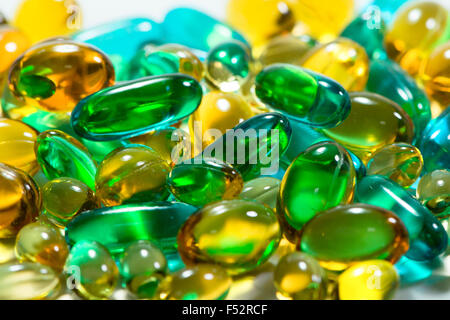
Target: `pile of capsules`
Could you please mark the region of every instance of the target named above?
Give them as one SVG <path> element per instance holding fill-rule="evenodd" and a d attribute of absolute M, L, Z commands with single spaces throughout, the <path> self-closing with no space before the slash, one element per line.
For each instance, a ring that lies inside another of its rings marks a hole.
<path fill-rule="evenodd" d="M 398 286 L 427 278 L 413 266 L 447 259 L 450 173 L 450 15 L 442 5 L 428 1 L 378 0 L 357 13 L 352 0 L 228 0 L 225 23 L 191 8 L 177 8 L 168 12 L 161 23 L 145 18 L 125 19 L 82 30 L 82 13 L 75 0 L 22 0 L 12 20 L 0 19 L 0 77 L 1 81 L 0 163 L 0 299 L 114 299 L 119 291 L 123 299 L 224 299 L 256 297 L 263 290 L 256 281 L 262 273 L 271 275 L 267 290 L 280 299 L 393 299 Z"/>

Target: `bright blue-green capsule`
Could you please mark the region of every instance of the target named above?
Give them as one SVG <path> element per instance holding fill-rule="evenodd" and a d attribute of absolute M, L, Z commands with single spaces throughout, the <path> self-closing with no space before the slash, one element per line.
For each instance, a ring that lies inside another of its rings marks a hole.
<path fill-rule="evenodd" d="M 403 222 L 408 230 L 410 242 L 410 247 L 406 255 L 410 259 L 421 261 L 433 259 L 443 252 L 447 249 L 448 241 L 447 232 L 437 218 L 433 215 L 417 200 L 398 184 L 382 176 L 376 175 L 366 176 L 357 183 L 355 195 L 356 201 L 381 207 L 394 212 Z"/>
<path fill-rule="evenodd" d="M 398 9 L 405 3 L 410 0 L 374 0 L 365 10 L 365 14 L 371 14 L 373 17 L 373 19 L 377 19 L 377 16 L 380 16 L 387 24 L 391 23 Z"/>
<path fill-rule="evenodd" d="M 164 39 L 166 43 L 178 43 L 196 49 L 207 52 L 217 45 L 223 42 L 233 40 L 239 40 L 248 46 L 248 43 L 243 36 L 229 26 L 199 11 L 188 8 L 176 8 L 167 14 L 162 25 L 164 30 Z"/>
<path fill-rule="evenodd" d="M 424 159 L 424 168 L 429 172 L 440 169 L 446 169 L 450 168 L 450 108 L 448 108 L 437 118 L 432 120 L 425 129 L 419 143 L 419 148 Z"/>

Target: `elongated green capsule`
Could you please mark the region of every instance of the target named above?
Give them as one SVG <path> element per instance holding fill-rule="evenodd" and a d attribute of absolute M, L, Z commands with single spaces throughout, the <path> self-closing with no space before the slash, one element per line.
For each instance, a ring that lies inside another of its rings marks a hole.
<path fill-rule="evenodd" d="M 396 215 L 389 211 L 378 207 L 364 204 L 354 204 L 345 206 L 339 206 L 323 212 L 312 219 L 302 229 L 299 236 L 298 249 L 316 258 L 322 266 L 330 270 L 344 270 L 351 264 L 371 259 L 383 259 L 393 263 L 397 262 L 408 249 L 408 233 L 404 224 Z"/>
<path fill-rule="evenodd" d="M 140 135 L 153 129 L 174 123 L 186 117 L 196 110 L 202 99 L 202 89 L 196 80 L 186 75 L 172 74 L 144 78 L 116 85 L 100 91 L 82 100 L 75 108 L 72 113 L 71 122 L 76 133 L 87 139 L 101 141 L 118 139 Z"/>
<path fill-rule="evenodd" d="M 201 164 L 189 163 L 182 163 L 175 166 L 170 173 L 166 183 L 174 196 L 180 201 L 200 207 L 211 202 L 222 200 L 229 200 L 238 196 L 242 189 L 243 185 L 241 174 L 228 164 L 212 159 L 204 159 Z"/>
<path fill-rule="evenodd" d="M 64 132 L 57 130 L 47 130 L 38 135 L 35 147 L 35 151 L 37 159 L 45 176 L 50 180 L 62 177 L 68 177 L 77 179 L 83 182 L 95 191 L 95 177 L 97 165 L 95 161 L 84 146 L 77 140 Z"/>
<path fill-rule="evenodd" d="M 410 241 L 410 249 L 405 255 L 412 260 L 429 260 L 434 258 L 446 250 L 448 242 L 448 236 L 442 224 L 418 201 L 403 188 L 396 183 L 382 176 L 374 175 L 365 177 L 358 182 L 355 194 L 356 200 L 360 202 L 378 206 L 394 212 L 403 222 L 408 230 Z"/>
<path fill-rule="evenodd" d="M 350 111 L 350 99 L 345 89 L 335 81 L 324 76 L 303 68 L 286 64 L 274 64 L 262 70 L 257 76 L 255 80 L 255 91 L 258 98 L 264 103 L 276 110 L 284 113 L 294 118 L 299 121 L 313 126 L 325 128 L 334 127 L 343 121 L 348 115 Z"/>
<path fill-rule="evenodd" d="M 138 240 L 150 240 L 165 252 L 176 252 L 176 237 L 179 229 L 189 216 L 198 209 L 188 204 L 181 203 L 159 202 L 150 203 L 132 204 L 105 208 L 87 211 L 73 219 L 66 228 L 66 239 L 70 246 L 82 240 L 96 241 L 106 246 L 112 254 L 120 253 L 124 251 L 128 245 Z"/>

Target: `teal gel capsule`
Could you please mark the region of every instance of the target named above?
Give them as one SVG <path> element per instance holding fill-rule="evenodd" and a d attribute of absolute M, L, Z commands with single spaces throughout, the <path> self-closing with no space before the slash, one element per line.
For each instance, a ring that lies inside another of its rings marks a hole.
<path fill-rule="evenodd" d="M 120 139 L 140 135 L 153 129 L 175 123 L 193 113 L 200 104 L 202 97 L 202 88 L 196 80 L 188 76 L 177 74 L 171 74 L 144 78 L 120 84 L 100 91 L 82 100 L 72 112 L 71 123 L 76 133 L 89 140 L 102 141 Z"/>
<path fill-rule="evenodd" d="M 199 11 L 188 8 L 177 8 L 167 13 L 163 23 L 164 38 L 167 43 L 176 43 L 206 52 L 221 43 L 232 40 L 238 40 L 249 46 L 248 43 L 243 36 L 229 26 Z"/>
<path fill-rule="evenodd" d="M 201 155 L 193 159 L 194 163 L 200 163 L 203 158 L 214 158 L 230 164 L 241 173 L 245 182 L 261 175 L 266 175 L 275 174 L 279 168 L 279 160 L 289 144 L 292 131 L 288 119 L 279 113 L 267 113 L 255 116 L 241 123 L 232 129 L 227 131 L 223 136 L 219 138 L 212 144 L 205 148 Z"/>
<path fill-rule="evenodd" d="M 446 169 L 450 168 L 450 108 L 448 108 L 437 118 L 432 120 L 427 126 L 420 141 L 419 145 L 424 161 L 424 165 L 427 172 L 431 172 L 440 169 Z"/>
<path fill-rule="evenodd" d="M 139 240 L 148 240 L 152 242 L 157 246 L 165 253 L 172 253 L 176 252 L 176 239 L 178 231 L 191 214 L 198 210 L 196 207 L 184 203 L 166 202 L 147 202 L 149 203 L 133 204 L 103 208 L 84 212 L 71 221 L 66 228 L 66 240 L 70 246 L 81 240 L 96 241 L 107 247 L 112 254 L 122 253 L 130 244 Z"/>
<path fill-rule="evenodd" d="M 375 175 L 364 177 L 357 185 L 355 195 L 356 201 L 381 207 L 395 213 L 402 220 L 406 227 L 409 234 L 410 242 L 410 248 L 406 254 L 407 258 L 420 261 L 433 259 L 443 252 L 447 249 L 448 239 L 447 233 L 441 223 L 418 201 L 403 188 L 396 183 L 382 176 Z"/>
<path fill-rule="evenodd" d="M 77 179 L 83 182 L 95 191 L 95 177 L 97 164 L 88 151 L 79 141 L 67 134 L 58 130 L 49 130 L 43 132 L 38 135 L 35 145 L 35 154 L 43 172 L 47 179 L 51 180 L 62 177 L 68 177 Z"/>
<path fill-rule="evenodd" d="M 406 111 L 413 121 L 415 129 L 415 139 L 419 138 L 427 124 L 431 119 L 431 114 L 430 103 L 424 92 L 418 87 L 414 79 L 413 79 L 395 63 L 388 60 L 373 60 L 370 65 L 369 77 L 366 89 L 371 92 L 377 93 L 395 102 L 399 105 Z"/>
<path fill-rule="evenodd" d="M 349 114 L 351 106 L 349 96 L 345 89 L 338 83 L 324 76 L 303 68 L 286 64 L 274 64 L 262 70 L 257 76 L 255 80 L 255 92 L 258 98 L 264 103 L 276 110 L 284 113 L 299 121 L 316 127 L 329 128 L 339 125 Z"/>
<path fill-rule="evenodd" d="M 398 9 L 405 3 L 410 0 L 375 0 L 366 8 L 365 13 L 368 14 L 373 13 L 373 19 L 377 19 L 376 15 L 380 15 L 383 20 L 388 24 L 391 23 Z M 377 10 L 378 12 L 374 11 Z"/>

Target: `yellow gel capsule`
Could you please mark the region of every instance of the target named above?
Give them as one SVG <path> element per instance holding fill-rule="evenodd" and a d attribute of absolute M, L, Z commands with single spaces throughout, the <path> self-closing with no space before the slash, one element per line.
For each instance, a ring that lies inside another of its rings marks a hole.
<path fill-rule="evenodd" d="M 240 95 L 233 93 L 226 93 L 218 91 L 212 91 L 203 96 L 202 101 L 199 107 L 189 118 L 189 127 L 191 139 L 194 139 L 194 147 L 197 154 L 209 145 L 226 133 L 226 130 L 231 129 L 240 123 L 250 118 L 254 115 L 249 105 Z"/>
<path fill-rule="evenodd" d="M 224 269 L 219 266 L 204 264 L 200 264 L 191 267 L 187 267 L 165 278 L 159 287 L 158 294 L 159 298 L 165 300 L 221 300 L 225 298 L 230 288 L 232 282 L 231 278 Z"/>
<path fill-rule="evenodd" d="M 40 222 L 36 222 L 27 225 L 21 229 L 17 236 L 15 248 L 16 255 L 21 262 L 26 261 L 37 262 L 41 264 L 49 266 L 55 270 L 60 272 L 63 268 L 64 264 L 69 252 L 67 244 L 64 238 L 58 229 L 48 224 Z"/>
<path fill-rule="evenodd" d="M 435 170 L 424 175 L 419 182 L 416 192 L 417 193 L 417 197 L 436 217 L 442 221 L 445 219 L 450 217 L 450 171 L 448 170 Z"/>
<path fill-rule="evenodd" d="M 446 9 L 438 3 L 429 1 L 422 1 L 420 2 L 413 2 L 402 7 L 396 16 L 390 29 L 385 36 L 385 47 L 389 57 L 393 60 L 399 63 L 402 68 L 412 75 L 416 75 L 423 60 L 436 43 L 445 35 L 447 28 L 450 28 L 450 23 L 448 13 Z"/>
<path fill-rule="evenodd" d="M 24 32 L 31 40 L 34 43 L 48 38 L 65 35 L 76 31 L 80 29 L 82 20 L 80 8 L 75 0 L 24 0 L 17 9 L 14 21 L 14 25 Z"/>
<path fill-rule="evenodd" d="M 15 120 L 0 118 L 0 161 L 7 164 L 25 171 L 31 175 L 34 175 L 39 169 L 39 168 L 34 151 L 34 145 L 38 135 L 37 131 L 26 124 L 22 122 Z"/>
<path fill-rule="evenodd" d="M 12 27 L 3 24 L 0 28 L 0 74 L 7 72 L 9 68 L 16 58 L 18 58 L 23 52 L 29 48 L 31 44 L 27 36 L 21 31 Z"/>
<path fill-rule="evenodd" d="M 97 196 L 105 206 L 114 206 L 127 203 L 164 200 L 168 197 L 169 193 L 165 187 L 166 177 L 170 169 L 166 161 L 162 159 L 156 151 L 144 146 L 121 147 L 109 154 L 100 164 L 97 170 L 95 181 L 95 187 Z"/>
<path fill-rule="evenodd" d="M 400 282 L 399 275 L 392 264 L 383 260 L 368 260 L 355 264 L 342 273 L 338 278 L 338 282 L 339 300 L 385 300 L 393 298 L 394 293 Z"/>
<path fill-rule="evenodd" d="M 179 72 L 185 74 L 189 75 L 196 79 L 196 80 L 201 81 L 203 78 L 205 71 L 203 63 L 200 60 L 189 48 L 182 45 L 176 44 L 165 44 L 155 48 L 155 50 L 160 51 L 171 53 L 175 55 L 179 58 Z"/>
<path fill-rule="evenodd" d="M 2 163 L 0 163 L 0 197 L 1 201 L 0 206 L 0 238 L 8 238 L 16 235 L 22 227 L 31 222 L 39 215 L 40 203 L 39 191 L 37 186 L 31 177 L 24 172 Z"/>
<path fill-rule="evenodd" d="M 323 45 L 317 46 L 309 51 L 302 59 L 302 66 L 331 78 L 338 82 L 348 91 L 361 91 L 365 89 L 369 74 L 369 59 L 364 48 L 352 40 L 344 38 L 340 38 Z"/>
<path fill-rule="evenodd" d="M 367 174 L 372 175 L 382 175 L 396 182 L 403 187 L 410 187 L 419 177 L 423 167 L 423 159 L 419 149 L 411 145 L 404 143 L 397 143 L 395 144 L 387 145 L 379 150 L 372 156 L 367 165 Z"/>

